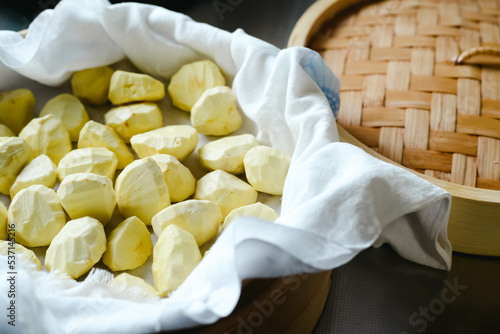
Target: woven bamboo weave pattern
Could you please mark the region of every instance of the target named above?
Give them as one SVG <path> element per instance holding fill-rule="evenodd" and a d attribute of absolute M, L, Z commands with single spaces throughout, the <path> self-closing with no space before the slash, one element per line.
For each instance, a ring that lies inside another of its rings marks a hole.
<path fill-rule="evenodd" d="M 432 177 L 472 187 L 500 190 L 500 0 L 445 0 L 441 1 L 419 0 L 390 0 L 392 1 L 365 2 L 336 16 L 335 20 L 324 26 L 308 46 L 320 52 L 328 65 L 341 79 L 341 103 L 338 121 L 345 129 L 369 147 L 396 162 Z M 466 62 L 456 65 L 455 61 L 461 53 L 466 53 Z"/>

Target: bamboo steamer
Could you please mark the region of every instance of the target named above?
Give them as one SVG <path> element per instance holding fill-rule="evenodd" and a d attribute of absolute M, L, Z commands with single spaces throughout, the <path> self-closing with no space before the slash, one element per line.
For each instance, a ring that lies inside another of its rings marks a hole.
<path fill-rule="evenodd" d="M 235 333 L 239 334 L 264 333 L 276 333 L 299 334 L 311 333 L 314 329 L 324 308 L 331 283 L 331 270 L 313 274 L 305 274 L 289 277 L 273 279 L 256 279 L 245 282 L 240 299 L 234 311 L 227 317 L 221 319 L 212 325 L 188 330 L 183 330 L 169 333 L 187 334 L 191 333 L 206 334 Z"/>
<path fill-rule="evenodd" d="M 313 331 L 324 309 L 331 285 L 332 269 L 312 274 L 302 274 L 294 276 L 269 279 L 253 279 L 244 281 L 240 298 L 236 307 L 230 315 L 217 321 L 216 323 L 191 329 L 185 329 L 178 331 L 170 331 L 164 333 L 173 333 L 186 334 L 190 333 L 205 334 L 236 333 L 234 334 L 270 333 L 307 334 Z M 18 32 L 23 38 L 27 36 L 28 30 L 23 30 Z"/>
<path fill-rule="evenodd" d="M 332 70 L 341 80 L 341 102 L 337 124 L 341 141 L 358 146 L 377 158 L 405 168 L 451 193 L 453 199 L 448 227 L 448 236 L 455 251 L 479 255 L 500 256 L 500 67 L 500 0 L 444 0 L 438 1 L 418 0 L 365 1 L 357 0 L 319 0 L 306 11 L 295 26 L 289 40 L 289 46 L 307 46 L 319 52 Z"/>

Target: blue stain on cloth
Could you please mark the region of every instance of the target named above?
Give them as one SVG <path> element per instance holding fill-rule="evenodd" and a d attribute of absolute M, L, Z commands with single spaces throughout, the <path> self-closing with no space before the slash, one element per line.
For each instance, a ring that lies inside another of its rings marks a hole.
<path fill-rule="evenodd" d="M 305 51 L 300 63 L 301 66 L 304 70 L 319 87 L 327 99 L 335 118 L 337 118 L 340 105 L 340 80 L 325 63 L 324 61 L 318 53 L 312 50 L 305 48 L 301 49 Z"/>

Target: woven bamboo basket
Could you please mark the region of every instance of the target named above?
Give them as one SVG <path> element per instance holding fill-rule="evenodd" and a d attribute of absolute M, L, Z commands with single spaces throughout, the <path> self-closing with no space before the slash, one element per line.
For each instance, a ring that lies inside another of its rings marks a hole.
<path fill-rule="evenodd" d="M 338 126 L 341 140 L 363 148 L 372 155 L 407 169 L 450 192 L 453 198 L 448 230 L 448 236 L 455 251 L 481 255 L 500 256 L 500 4 L 499 0 L 393 0 L 385 1 L 335 0 L 319 0 L 300 18 L 290 37 L 289 46 L 307 46 L 319 52 L 332 70 L 341 80 L 341 103 L 338 118 Z"/>

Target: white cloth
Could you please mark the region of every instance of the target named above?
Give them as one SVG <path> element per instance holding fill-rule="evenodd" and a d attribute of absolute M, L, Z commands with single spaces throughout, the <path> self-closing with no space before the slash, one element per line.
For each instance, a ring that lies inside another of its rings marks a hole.
<path fill-rule="evenodd" d="M 4 316 L 0 324 L 0 333 L 132 333 L 174 329 L 212 323 L 231 313 L 239 298 L 242 280 L 246 278 L 280 276 L 335 268 L 351 260 L 361 251 L 375 244 L 389 243 L 401 256 L 424 265 L 447 270 L 451 267 L 451 247 L 446 235 L 451 199 L 447 192 L 404 170 L 377 160 L 354 146 L 339 142 L 334 118 L 339 106 L 339 82 L 316 53 L 305 48 L 278 49 L 239 30 L 230 33 L 193 21 L 186 16 L 153 6 L 130 3 L 113 5 L 104 0 L 64 0 L 55 9 L 43 12 L 30 26 L 28 35 L 24 40 L 14 32 L 0 32 L 0 90 L 18 88 L 23 76 L 47 85 L 62 85 L 75 70 L 114 63 L 127 56 L 141 71 L 168 79 L 182 64 L 201 59 L 212 58 L 223 70 L 236 95 L 247 122 L 261 143 L 278 148 L 293 156 L 282 199 L 281 216 L 275 224 L 244 217 L 236 221 L 221 235 L 208 254 L 184 283 L 170 298 L 151 303 L 113 297 L 96 274 L 83 283 L 62 282 L 47 274 L 32 274 L 18 266 L 17 278 L 17 310 L 16 327 L 9 326 Z M 0 296 L 2 310 L 8 305 L 8 282 L 2 277 Z M 7 258 L 1 257 L 0 271 L 8 273 Z"/>

